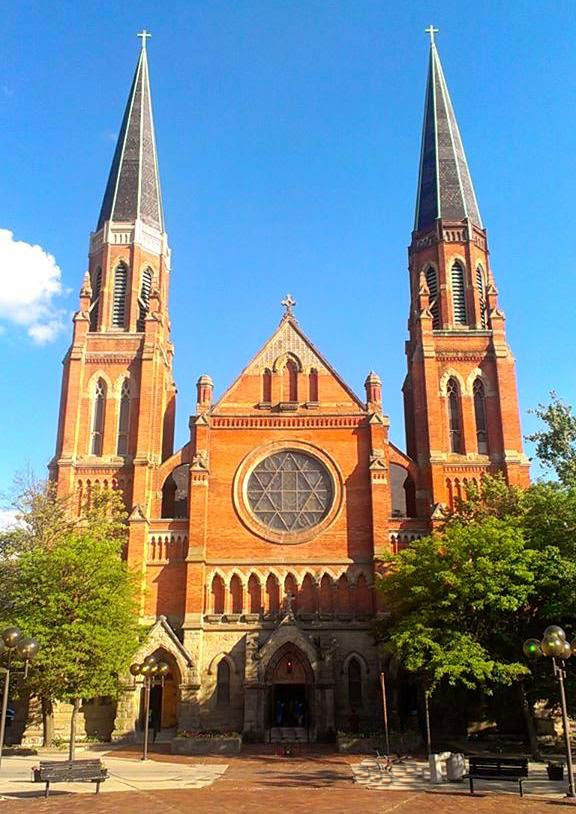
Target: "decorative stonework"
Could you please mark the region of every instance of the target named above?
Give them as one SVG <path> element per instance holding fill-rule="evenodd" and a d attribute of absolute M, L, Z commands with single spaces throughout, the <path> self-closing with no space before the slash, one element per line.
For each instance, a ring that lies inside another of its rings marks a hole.
<path fill-rule="evenodd" d="M 192 456 L 191 469 L 193 471 L 209 471 L 209 455 L 208 450 L 204 449 L 200 449 Z"/>
<path fill-rule="evenodd" d="M 326 373 L 327 369 L 321 359 L 292 326 L 290 320 L 285 320 L 274 338 L 252 362 L 246 370 L 247 374 L 260 374 L 266 369 L 272 370 L 278 358 L 284 355 L 289 354 L 297 357 L 303 370 L 314 368 L 320 373 Z"/>
<path fill-rule="evenodd" d="M 342 477 L 335 463 L 328 457 L 324 451 L 312 444 L 293 440 L 279 441 L 264 445 L 254 450 L 245 457 L 235 474 L 233 492 L 234 506 L 244 525 L 257 535 L 271 542 L 286 544 L 295 544 L 309 541 L 318 535 L 334 522 L 341 508 L 343 495 Z M 278 453 L 290 452 L 300 453 L 320 463 L 331 483 L 332 492 L 331 501 L 319 520 L 313 525 L 298 528 L 291 523 L 282 527 L 268 527 L 255 513 L 255 502 L 253 473 L 258 470 L 261 463 Z"/>

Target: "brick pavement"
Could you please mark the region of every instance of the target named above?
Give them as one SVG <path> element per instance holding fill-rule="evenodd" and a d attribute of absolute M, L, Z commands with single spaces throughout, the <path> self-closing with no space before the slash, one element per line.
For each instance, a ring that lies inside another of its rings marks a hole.
<path fill-rule="evenodd" d="M 254 752 L 232 757 L 206 757 L 211 763 L 221 761 L 229 764 L 228 772 L 208 788 L 190 790 L 164 790 L 101 794 L 70 795 L 59 793 L 56 786 L 48 801 L 37 797 L 11 801 L 0 801 L 0 814 L 119 814 L 139 814 L 143 811 L 159 810 L 166 814 L 187 814 L 196 811 L 200 814 L 242 814 L 283 809 L 292 812 L 311 812 L 341 814 L 361 810 L 363 814 L 491 814 L 552 814 L 556 811 L 576 811 L 576 807 L 566 800 L 546 800 L 528 796 L 521 800 L 516 794 L 501 795 L 492 793 L 471 797 L 465 793 L 455 793 L 369 790 L 353 784 L 350 763 L 358 762 L 358 757 L 326 753 L 304 755 L 288 759 L 272 754 L 258 754 Z M 177 762 L 200 761 L 180 756 Z M 174 760 L 168 756 L 156 754 L 155 759 Z"/>

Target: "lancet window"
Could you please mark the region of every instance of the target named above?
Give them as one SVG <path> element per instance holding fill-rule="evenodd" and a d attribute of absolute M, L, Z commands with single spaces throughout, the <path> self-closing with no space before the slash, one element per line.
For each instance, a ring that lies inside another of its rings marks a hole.
<path fill-rule="evenodd" d="M 93 410 L 91 440 L 91 455 L 102 456 L 105 415 L 106 400 L 107 390 L 105 381 L 101 378 L 96 381 L 93 402 Z"/>
<path fill-rule="evenodd" d="M 451 273 L 452 296 L 453 308 L 453 314 L 454 324 L 459 325 L 468 325 L 467 317 L 466 298 L 464 280 L 464 271 L 460 261 L 455 261 L 452 266 Z"/>
<path fill-rule="evenodd" d="M 479 322 L 482 329 L 487 329 L 487 314 L 486 291 L 484 272 L 481 266 L 476 267 L 476 285 L 478 294 L 479 310 Z"/>
<path fill-rule="evenodd" d="M 125 328 L 126 299 L 128 268 L 124 262 L 120 262 L 115 271 L 114 280 L 114 289 L 112 309 L 112 327 Z"/>
<path fill-rule="evenodd" d="M 128 379 L 124 379 L 122 386 L 120 397 L 118 429 L 117 446 L 117 455 L 122 456 L 127 455 L 129 450 L 130 409 L 130 384 Z"/>
<path fill-rule="evenodd" d="M 98 330 L 98 325 L 99 319 L 102 272 L 100 266 L 92 271 L 91 276 L 91 287 L 92 291 L 89 314 L 90 320 L 90 331 L 94 332 Z"/>
<path fill-rule="evenodd" d="M 430 309 L 433 319 L 433 329 L 438 329 L 440 326 L 440 313 L 438 291 L 438 278 L 436 270 L 430 265 L 425 272 L 426 281 L 429 291 Z"/>
<path fill-rule="evenodd" d="M 488 454 L 488 441 L 487 428 L 486 405 L 484 384 L 480 379 L 476 379 L 473 386 L 473 397 L 476 427 L 477 447 L 478 454 Z"/>
<path fill-rule="evenodd" d="M 140 293 L 138 300 L 139 314 L 137 324 L 137 330 L 142 333 L 145 329 L 145 322 L 146 316 L 149 310 L 149 302 L 152 284 L 152 269 L 146 268 L 142 274 Z"/>
<path fill-rule="evenodd" d="M 461 410 L 460 403 L 460 391 L 458 383 L 454 378 L 450 378 L 447 384 L 447 400 L 448 418 L 450 442 L 450 450 L 454 453 L 462 453 L 462 448 Z"/>

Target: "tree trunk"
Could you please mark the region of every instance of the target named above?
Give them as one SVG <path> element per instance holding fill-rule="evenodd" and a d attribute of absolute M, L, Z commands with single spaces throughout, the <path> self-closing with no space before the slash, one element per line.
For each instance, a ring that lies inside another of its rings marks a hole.
<path fill-rule="evenodd" d="M 69 758 L 72 762 L 75 758 L 76 725 L 78 712 L 80 708 L 81 700 L 80 698 L 75 698 L 73 704 L 70 728 Z"/>
<path fill-rule="evenodd" d="M 53 703 L 51 698 L 44 696 L 41 699 L 42 718 L 43 730 L 43 747 L 49 747 L 53 744 L 54 736 L 54 726 Z"/>
<path fill-rule="evenodd" d="M 523 682 L 521 681 L 517 683 L 520 702 L 524 719 L 529 746 L 532 757 L 536 760 L 541 759 L 536 733 L 535 725 L 531 706 L 528 700 Z"/>

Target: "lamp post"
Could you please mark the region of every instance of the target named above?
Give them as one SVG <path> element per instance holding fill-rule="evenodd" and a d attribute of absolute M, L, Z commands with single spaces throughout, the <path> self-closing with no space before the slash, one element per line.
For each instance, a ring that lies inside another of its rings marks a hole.
<path fill-rule="evenodd" d="M 554 675 L 558 681 L 559 687 L 567 765 L 568 785 L 567 797 L 576 797 L 569 728 L 564 681 L 565 675 L 564 662 L 576 653 L 576 640 L 571 644 L 567 641 L 565 632 L 560 626 L 552 625 L 545 629 L 542 641 L 535 639 L 529 639 L 524 642 L 523 651 L 527 658 L 537 658 L 543 655 L 552 659 Z"/>
<path fill-rule="evenodd" d="M 22 636 L 20 630 L 15 627 L 7 627 L 0 635 L 0 662 L 5 660 L 6 664 L 2 668 L 4 675 L 4 683 L 2 701 L 2 706 L 0 714 L 0 768 L 2 763 L 2 753 L 4 744 L 10 680 L 10 673 L 13 655 L 25 661 L 24 675 L 27 675 L 29 662 L 34 658 L 38 651 L 40 645 L 33 639 Z"/>
<path fill-rule="evenodd" d="M 149 720 L 150 702 L 150 694 L 151 688 L 159 682 L 164 687 L 164 680 L 170 669 L 168 664 L 162 661 L 158 662 L 154 656 L 147 656 L 142 663 L 135 663 L 131 664 L 129 669 L 132 677 L 142 676 L 143 680 L 145 703 L 145 715 L 144 742 L 142 760 L 146 760 L 148 752 Z"/>

